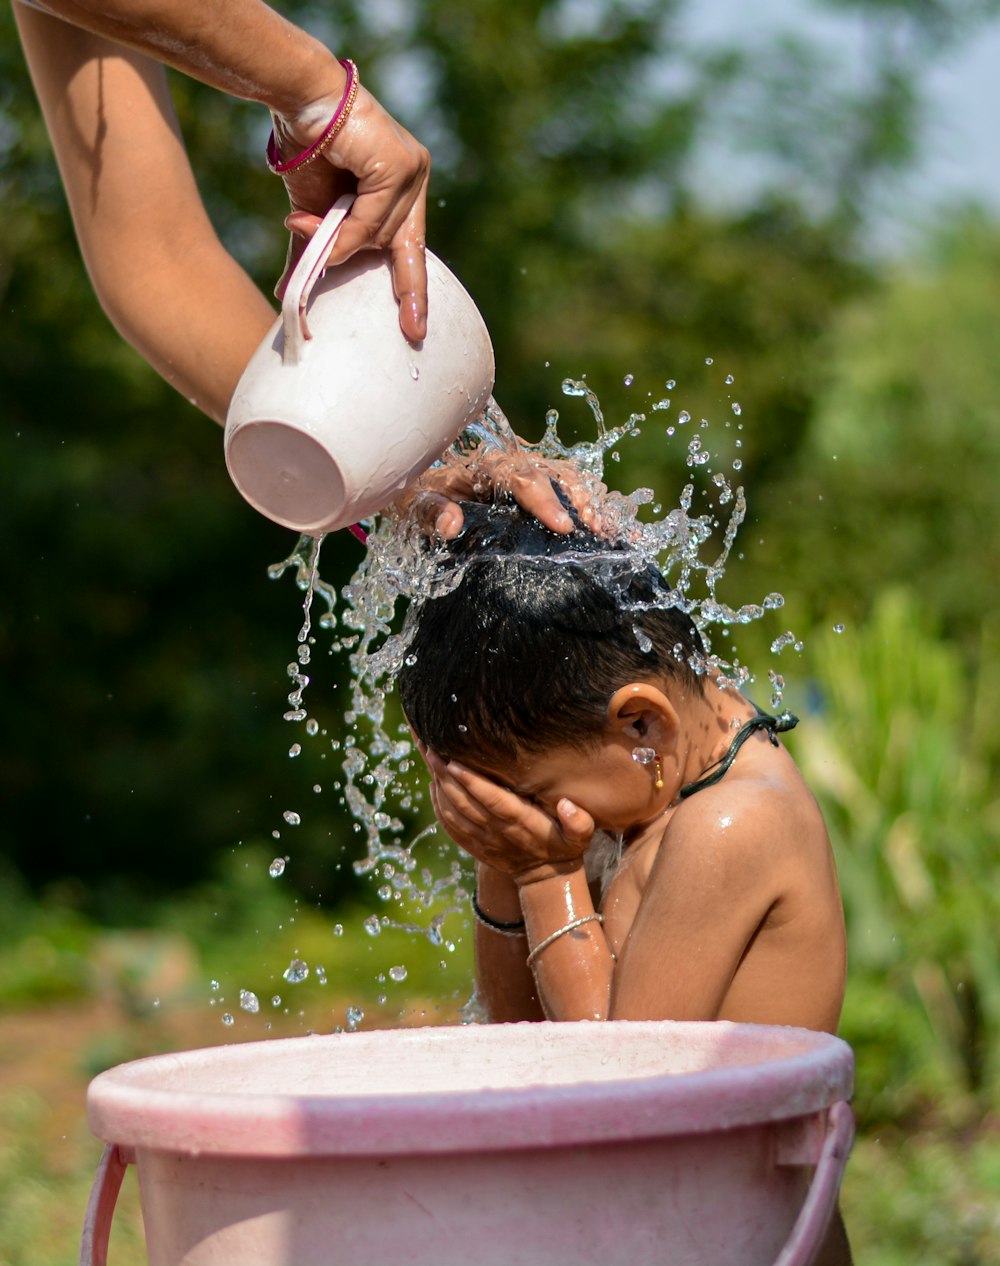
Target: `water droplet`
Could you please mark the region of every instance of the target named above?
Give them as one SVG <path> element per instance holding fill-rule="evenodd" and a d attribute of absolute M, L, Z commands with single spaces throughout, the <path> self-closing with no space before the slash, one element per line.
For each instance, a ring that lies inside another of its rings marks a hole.
<path fill-rule="evenodd" d="M 304 709 L 296 708 L 283 713 L 283 719 L 287 721 L 299 722 L 305 719 L 306 713 Z"/>
<path fill-rule="evenodd" d="M 210 980 L 210 988 L 213 992 L 217 992 L 221 987 L 220 982 L 216 979 Z"/>
<path fill-rule="evenodd" d="M 735 382 L 733 374 L 727 374 L 725 381 L 725 385 L 731 385 Z"/>
<path fill-rule="evenodd" d="M 335 937 L 339 937 L 343 936 L 344 931 L 343 924 L 337 923 L 333 926 L 332 933 Z"/>
<path fill-rule="evenodd" d="M 228 1012 L 224 1012 L 220 1018 L 224 1026 L 232 1026 L 235 1021 L 233 1015 Z"/>
<path fill-rule="evenodd" d="M 653 642 L 643 630 L 634 625 L 633 632 L 640 649 L 643 654 L 649 654 L 653 649 Z"/>
<path fill-rule="evenodd" d="M 770 649 L 772 653 L 779 653 L 788 646 L 794 644 L 795 640 L 795 635 L 792 631 L 787 631 L 780 635 L 772 641 Z"/>
<path fill-rule="evenodd" d="M 276 994 L 271 997 L 271 1003 L 272 1007 L 277 1008 L 281 1006 L 282 1000 L 280 995 Z"/>
<path fill-rule="evenodd" d="M 301 821 L 300 815 L 296 811 L 286 810 L 282 815 L 285 822 L 290 825 L 295 826 L 299 825 Z"/>
<path fill-rule="evenodd" d="M 293 984 L 301 983 L 309 976 L 309 970 L 308 965 L 303 961 L 294 957 L 283 973 L 283 977 L 288 983 Z"/>
<path fill-rule="evenodd" d="M 634 375 L 631 373 L 627 373 L 624 378 L 624 385 L 628 387 L 632 385 L 634 381 Z"/>
<path fill-rule="evenodd" d="M 306 721 L 306 733 L 311 736 L 315 736 L 319 731 L 319 724 L 317 720 L 313 718 L 311 718 Z"/>
<path fill-rule="evenodd" d="M 739 402 L 732 402 L 731 407 L 732 411 L 736 416 L 740 416 L 742 411 L 741 406 Z"/>
<path fill-rule="evenodd" d="M 706 366 L 711 366 L 714 362 L 714 357 L 706 357 L 705 362 Z"/>
<path fill-rule="evenodd" d="M 665 382 L 665 386 L 667 390 L 673 390 L 676 385 L 676 380 L 670 379 Z"/>
<path fill-rule="evenodd" d="M 741 459 L 737 458 L 732 461 L 732 469 L 735 471 L 741 471 L 743 463 Z"/>
<path fill-rule="evenodd" d="M 294 758 L 300 755 L 302 749 L 300 744 L 296 743 L 289 748 L 288 754 L 290 758 Z"/>
<path fill-rule="evenodd" d="M 414 653 L 409 655 L 404 658 L 404 664 L 408 667 L 412 667 L 416 665 L 417 661 L 417 657 Z"/>
<path fill-rule="evenodd" d="M 419 379 L 420 374 L 419 367 L 414 364 L 410 364 L 410 374 L 411 378 L 415 381 Z"/>
<path fill-rule="evenodd" d="M 366 932 L 371 936 L 378 936 L 382 930 L 381 922 L 378 915 L 373 914 L 364 920 L 363 926 Z"/>
<path fill-rule="evenodd" d="M 407 968 L 403 965 L 390 967 L 388 974 L 391 980 L 399 983 L 407 979 Z"/>
<path fill-rule="evenodd" d="M 365 1012 L 362 1008 L 354 1006 L 348 1006 L 345 1011 L 345 1015 L 347 1023 L 347 1031 L 352 1032 L 357 1030 L 363 1020 Z"/>
<path fill-rule="evenodd" d="M 642 765 L 649 765 L 656 759 L 657 753 L 654 748 L 643 746 L 636 746 L 631 753 L 633 760 Z"/>
<path fill-rule="evenodd" d="M 686 410 L 681 410 L 678 416 L 678 421 L 681 425 L 687 423 L 690 419 L 690 413 Z"/>
<path fill-rule="evenodd" d="M 274 878 L 278 878 L 284 873 L 286 866 L 286 859 L 282 857 L 276 857 L 270 864 L 268 870 L 270 877 Z"/>
<path fill-rule="evenodd" d="M 833 631 L 837 634 L 842 634 L 845 630 L 845 625 L 842 623 L 838 623 L 833 626 Z"/>
<path fill-rule="evenodd" d="M 252 1014 L 258 1013 L 260 1008 L 259 1000 L 256 994 L 250 990 L 240 989 L 240 1007 L 245 1011 Z"/>
<path fill-rule="evenodd" d="M 671 402 L 669 397 L 665 397 L 660 400 L 652 404 L 653 410 L 664 410 L 669 408 Z"/>

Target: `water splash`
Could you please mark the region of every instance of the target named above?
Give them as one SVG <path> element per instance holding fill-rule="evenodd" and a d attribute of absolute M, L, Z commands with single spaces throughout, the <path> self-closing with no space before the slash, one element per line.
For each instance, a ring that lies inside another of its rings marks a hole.
<path fill-rule="evenodd" d="M 408 840 L 400 810 L 412 809 L 423 793 L 414 787 L 415 756 L 407 726 L 392 721 L 390 702 L 395 678 L 406 658 L 410 634 L 422 603 L 455 587 L 462 580 L 462 565 L 442 571 L 414 517 L 389 512 L 365 522 L 368 549 L 343 592 L 339 617 L 341 633 L 332 648 L 349 651 L 352 680 L 343 746 L 344 798 L 363 848 L 352 864 L 358 874 L 372 876 L 393 914 L 370 915 L 363 927 L 373 937 L 389 926 L 424 935 L 435 945 L 455 948 L 443 931 L 451 916 L 467 917 L 470 863 L 430 825 Z M 442 457 L 441 465 L 461 467 L 478 498 L 491 497 L 493 456 L 523 452 L 543 459 L 570 463 L 580 498 L 595 506 L 600 533 L 627 543 L 627 573 L 655 564 L 667 582 L 668 592 L 658 600 L 687 612 L 699 628 L 706 650 L 689 663 L 697 673 L 714 676 L 722 687 L 742 688 L 753 679 L 749 667 L 713 648 L 711 635 L 758 620 L 784 604 L 780 593 L 733 608 L 717 594 L 747 508 L 744 488 L 711 467 L 712 453 L 704 437 L 707 421 L 685 445 L 692 480 L 683 486 L 676 506 L 665 513 L 656 505 L 652 519 L 639 513 L 655 501 L 652 490 L 641 488 L 626 496 L 604 484 L 605 460 L 617 457 L 617 445 L 638 433 L 647 415 L 633 412 L 619 426 L 609 426 L 596 395 L 586 382 L 568 379 L 561 384 L 564 396 L 584 400 L 597 431 L 594 439 L 565 445 L 558 433 L 559 413 L 550 409 L 541 441 L 535 444 L 520 442 L 495 400 Z M 322 539 L 301 538 L 288 558 L 268 570 L 273 578 L 294 567 L 297 585 L 305 594 L 297 660 L 287 667 L 293 686 L 286 718 L 298 722 L 307 718 L 303 702 L 311 634 L 311 604 L 317 595 L 326 603 L 319 627 L 335 629 L 338 617 L 335 591 L 320 579 L 318 567 Z M 591 557 L 596 572 L 621 598 L 623 562 L 602 552 Z M 693 511 L 696 482 L 707 476 L 710 509 L 702 515 Z M 780 706 L 783 678 L 771 671 L 772 706 Z M 587 566 L 587 556 L 566 551 L 565 560 Z M 678 426 L 692 422 L 689 411 L 678 411 Z M 666 398 L 651 405 L 656 410 L 670 406 Z"/>

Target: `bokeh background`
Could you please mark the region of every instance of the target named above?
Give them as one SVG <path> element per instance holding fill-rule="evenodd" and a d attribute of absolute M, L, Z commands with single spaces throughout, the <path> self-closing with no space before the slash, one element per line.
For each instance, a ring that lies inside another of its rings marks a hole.
<path fill-rule="evenodd" d="M 858 1139 L 843 1198 L 859 1264 L 980 1266 L 1000 1259 L 1000 820 L 996 776 L 1000 736 L 1000 507 L 1000 202 L 990 181 L 965 173 L 934 103 L 961 59 L 998 34 L 996 0 L 774 0 L 747 13 L 725 0 L 341 0 L 277 6 L 359 63 L 365 82 L 434 154 L 428 239 L 475 295 L 495 340 L 498 398 L 522 435 L 538 440 L 551 407 L 566 438 L 592 438 L 590 413 L 559 390 L 563 377 L 587 378 L 611 424 L 648 414 L 608 475 L 622 491 L 649 485 L 668 507 L 692 473 L 664 430 L 685 408 L 742 472 L 750 508 L 722 589 L 734 607 L 779 590 L 786 606 L 731 639 L 768 694 L 767 669 L 784 674 L 788 701 L 804 719 L 792 742 L 831 822 L 847 912 L 852 970 L 842 1031 L 858 1053 Z M 98 1148 L 81 1119 L 85 1078 L 119 1060 L 172 1046 L 350 1026 L 455 1020 L 470 991 L 467 916 L 447 914 L 442 945 L 389 930 L 371 938 L 363 920 L 386 909 L 376 883 L 353 874 L 357 837 L 337 791 L 347 662 L 318 637 L 307 701 L 315 736 L 283 720 L 303 598 L 291 579 L 266 576 L 296 541 L 243 505 L 226 478 L 219 430 L 173 393 L 115 336 L 88 287 L 8 9 L 0 9 L 0 454 L 2 725 L 0 852 L 0 1266 L 70 1264 Z M 174 77 L 176 103 L 204 195 L 222 237 L 266 291 L 281 267 L 283 191 L 263 167 L 264 112 Z M 324 545 L 323 579 L 340 588 L 360 559 L 348 536 Z M 126 1196 L 112 1254 L 136 1257 L 139 1233 L 134 1194 Z M 298 985 L 282 978 L 293 958 L 312 969 Z M 970 107 L 996 122 L 999 91 Z M 414 833 L 427 819 L 420 799 L 403 815 Z M 769 643 L 789 629 L 800 643 L 772 656 Z M 240 1007 L 241 989 L 259 996 L 258 1013 Z"/>

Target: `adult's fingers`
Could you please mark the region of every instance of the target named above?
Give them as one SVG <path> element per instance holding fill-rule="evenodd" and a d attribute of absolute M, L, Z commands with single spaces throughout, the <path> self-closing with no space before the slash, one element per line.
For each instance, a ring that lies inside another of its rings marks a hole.
<path fill-rule="evenodd" d="M 464 519 L 461 507 L 442 493 L 429 490 L 420 490 L 410 500 L 410 509 L 422 531 L 430 538 L 436 537 L 446 541 L 454 539 L 461 531 Z"/>

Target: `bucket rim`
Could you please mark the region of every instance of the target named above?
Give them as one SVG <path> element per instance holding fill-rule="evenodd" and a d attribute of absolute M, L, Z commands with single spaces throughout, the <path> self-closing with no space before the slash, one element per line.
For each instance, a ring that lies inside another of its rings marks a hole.
<path fill-rule="evenodd" d="M 108 1143 L 160 1152 L 252 1158 L 414 1155 L 567 1146 L 730 1130 L 819 1114 L 852 1095 L 854 1063 L 852 1049 L 835 1035 L 797 1028 L 716 1021 L 580 1021 L 379 1030 L 243 1042 L 144 1058 L 110 1069 L 92 1080 L 86 1098 L 91 1132 Z M 237 1085 L 236 1074 L 262 1059 L 293 1068 L 297 1058 L 351 1052 L 352 1057 L 405 1058 L 417 1048 L 459 1046 L 469 1060 L 481 1049 L 529 1038 L 556 1057 L 585 1031 L 586 1043 L 607 1054 L 597 1077 L 531 1084 L 337 1094 L 290 1090 L 249 1091 Z M 606 1071 L 616 1043 L 625 1038 L 653 1043 L 660 1038 L 686 1050 L 740 1046 L 750 1058 L 744 1063 L 616 1077 Z M 220 1088 L 188 1091 L 162 1085 L 164 1079 L 200 1074 L 213 1064 L 224 1079 Z M 786 1053 L 751 1057 L 778 1044 Z"/>

